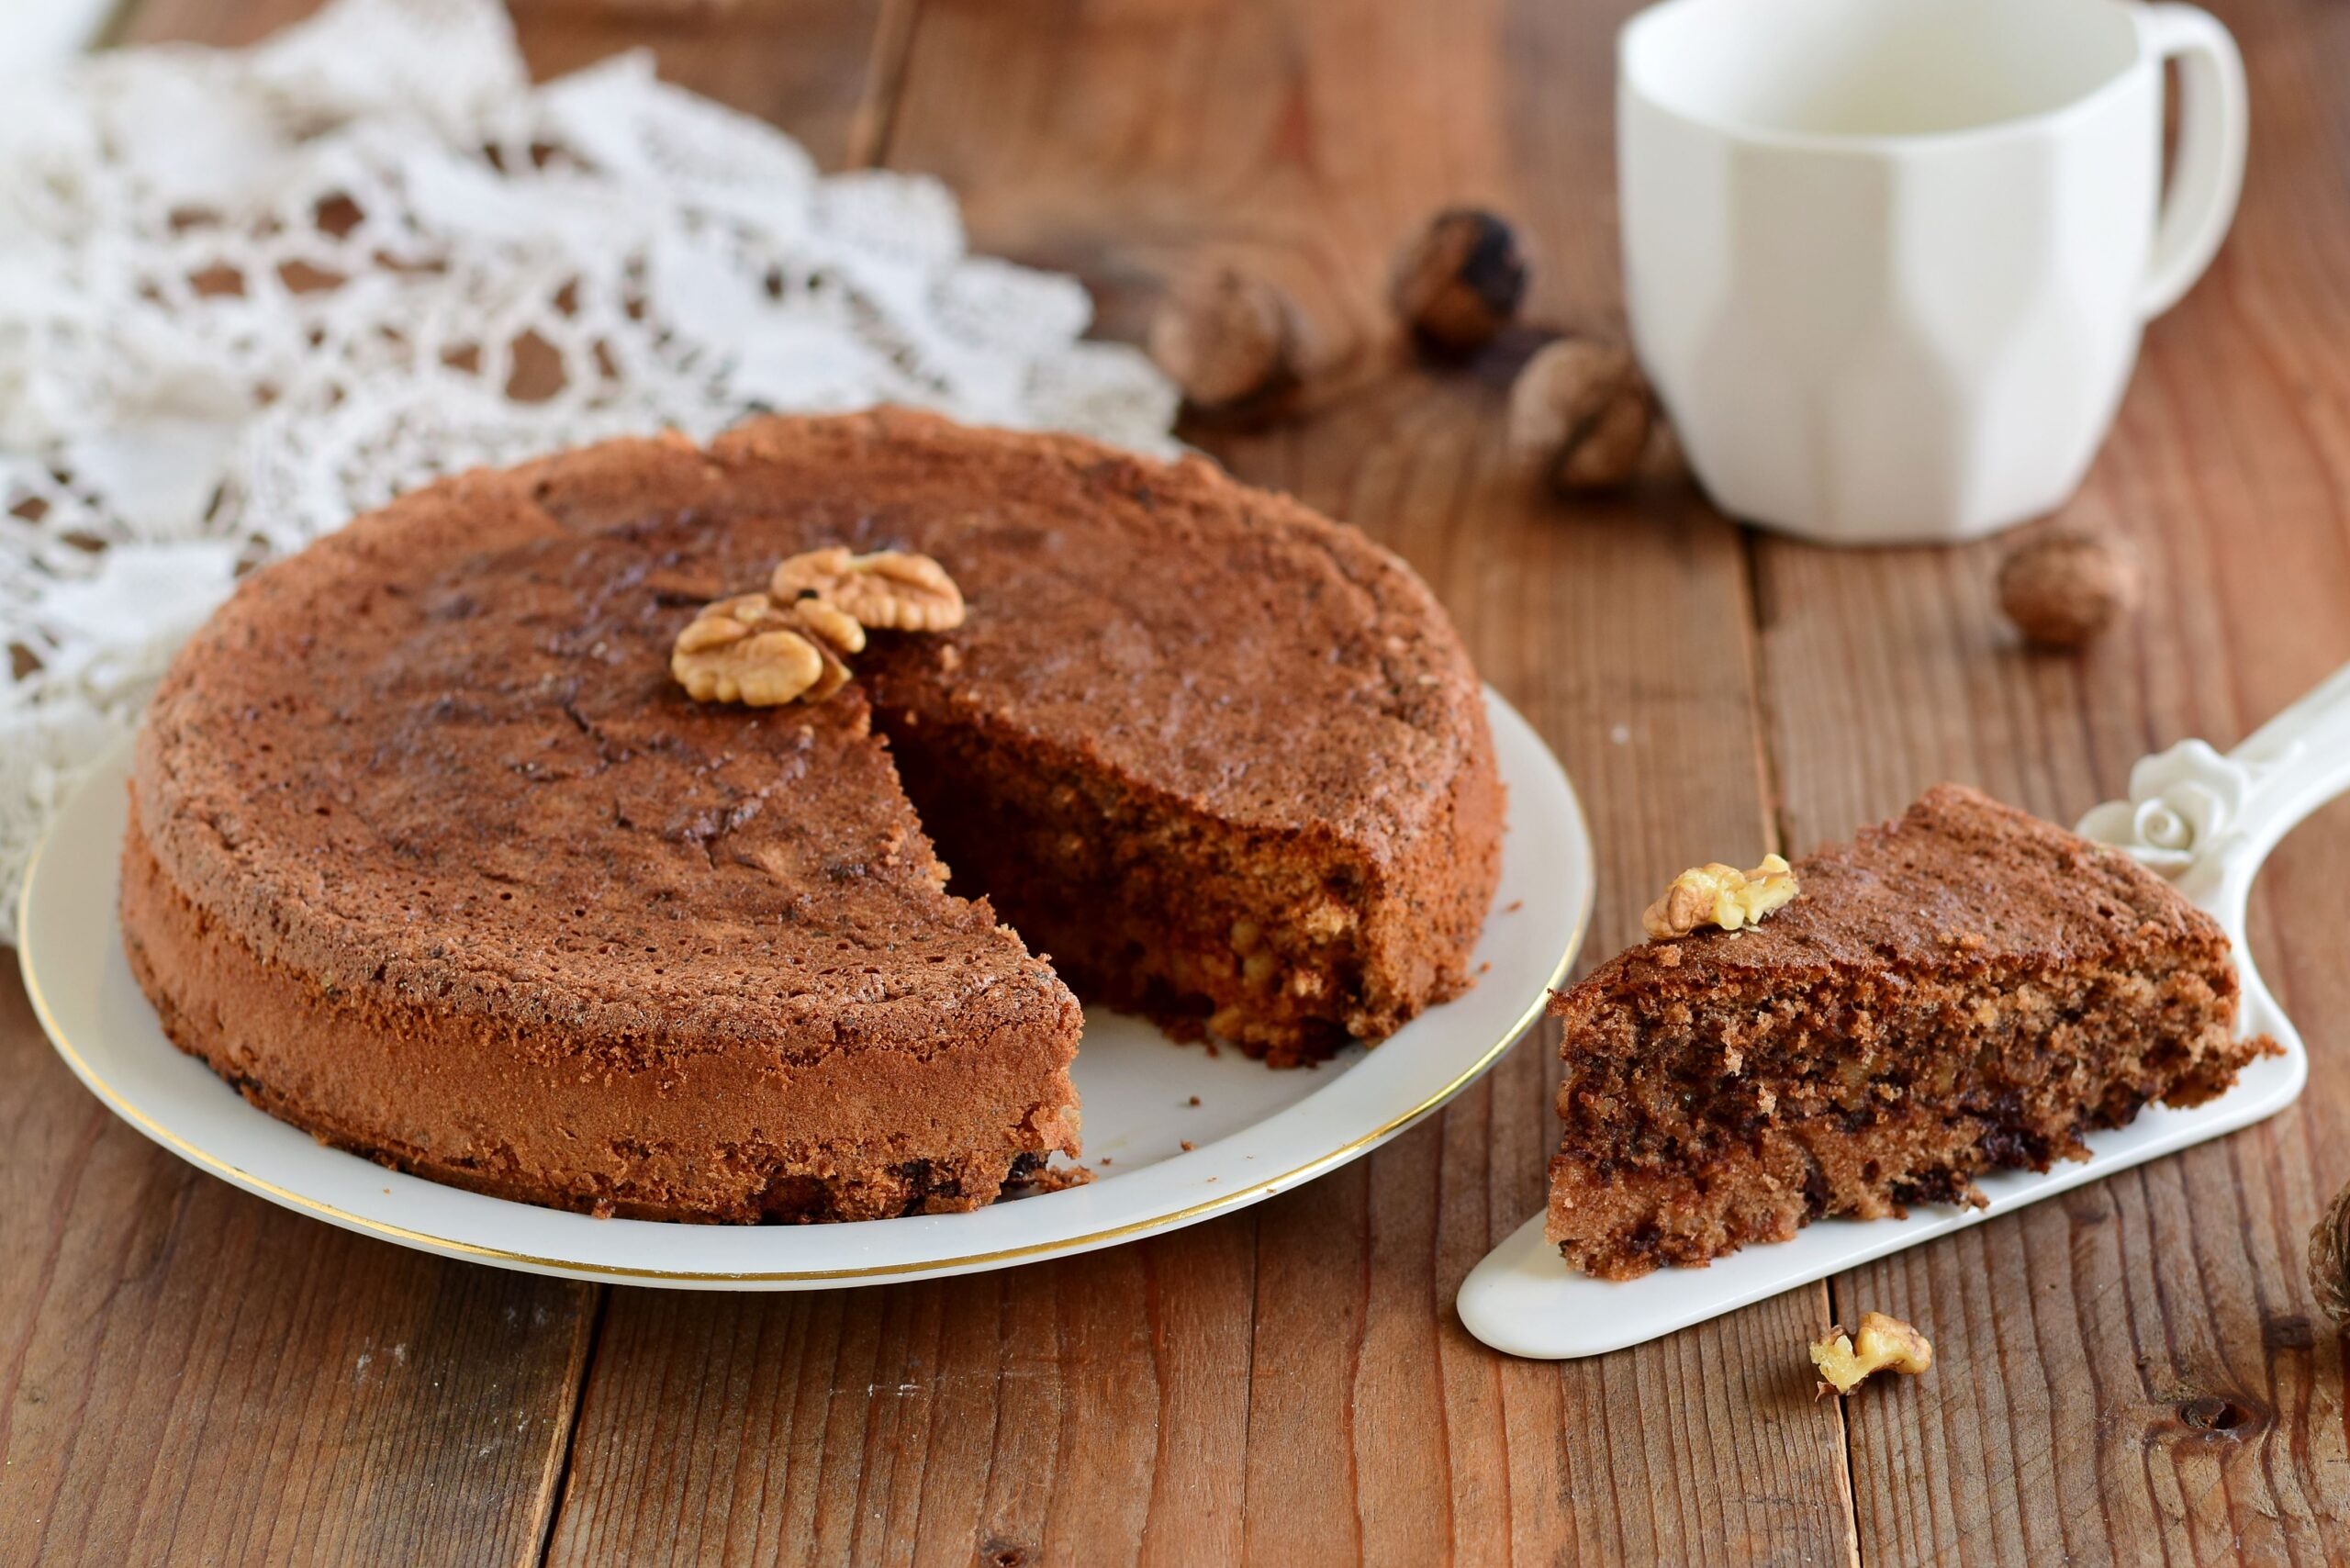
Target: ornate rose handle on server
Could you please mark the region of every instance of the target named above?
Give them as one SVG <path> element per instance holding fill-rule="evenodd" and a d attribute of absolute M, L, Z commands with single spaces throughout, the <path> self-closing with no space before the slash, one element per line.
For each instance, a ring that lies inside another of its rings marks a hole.
<path fill-rule="evenodd" d="M 2248 889 L 2269 851 L 2288 831 L 2319 807 L 2350 789 L 2350 666 L 2344 666 L 2224 756 L 2202 740 L 2188 740 L 2142 759 L 2131 769 L 2129 799 L 2105 802 L 2083 816 L 2076 830 L 2085 837 L 2116 846 L 2172 879 L 2182 892 L 2241 939 Z"/>

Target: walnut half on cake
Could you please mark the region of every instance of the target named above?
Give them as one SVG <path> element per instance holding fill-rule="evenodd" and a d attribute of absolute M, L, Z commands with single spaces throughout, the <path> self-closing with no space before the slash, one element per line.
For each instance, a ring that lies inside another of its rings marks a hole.
<path fill-rule="evenodd" d="M 1980 1202 L 1972 1179 L 1993 1166 L 2046 1168 L 2057 1158 L 2086 1158 L 2083 1132 L 2128 1123 L 2148 1101 L 2196 1104 L 2228 1089 L 2241 1067 L 2275 1046 L 2236 1036 L 2237 980 L 2223 932 L 2163 880 L 2128 858 L 1960 786 L 1941 785 L 1894 821 L 1796 864 L 1797 896 L 1759 924 L 1650 942 L 1618 956 L 1550 1003 L 1563 1025 L 1562 1148 L 1551 1162 L 1547 1235 L 1573 1266 L 1602 1278 L 1633 1278 L 1663 1264 L 1700 1264 L 1751 1242 L 1784 1240 L 1818 1216 L 1888 1217 L 1919 1202 Z"/>

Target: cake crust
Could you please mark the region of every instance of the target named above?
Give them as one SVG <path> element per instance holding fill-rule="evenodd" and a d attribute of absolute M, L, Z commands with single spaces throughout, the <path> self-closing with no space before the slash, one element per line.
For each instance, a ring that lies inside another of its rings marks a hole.
<path fill-rule="evenodd" d="M 836 420 L 761 420 L 702 449 L 681 439 L 621 442 L 422 490 L 251 578 L 174 662 L 140 739 L 124 860 L 124 932 L 134 969 L 173 1037 L 265 1108 L 334 1142 L 434 1178 L 532 1202 L 652 1218 L 836 1220 L 976 1206 L 1077 1143 L 1077 999 L 971 882 L 950 887 L 889 735 L 970 734 L 1150 804 L 1154 824 L 1188 812 L 1222 843 L 1261 843 L 1270 867 L 1309 848 L 1353 876 L 1353 926 L 1383 935 L 1415 900 L 1431 913 L 1401 938 L 1348 942 L 1321 973 L 1345 993 L 1313 1014 L 1283 1009 L 1287 977 L 1244 996 L 1179 998 L 1277 1044 L 1346 1032 L 1343 1002 L 1371 1036 L 1459 988 L 1497 864 L 1499 791 L 1468 662 L 1416 578 L 1358 535 L 1193 463 L 1154 465 L 1076 440 L 969 431 L 926 416 L 888 412 Z M 825 544 L 916 549 L 944 560 L 972 602 L 957 633 L 879 637 L 856 684 L 823 702 L 763 711 L 691 702 L 667 676 L 668 644 L 702 602 L 763 581 L 778 558 Z M 1292 608 L 1293 642 L 1208 626 L 1184 598 L 1209 588 Z M 1393 639 L 1385 662 L 1281 676 L 1304 646 L 1343 666 Z"/>
<path fill-rule="evenodd" d="M 1552 1161 L 1546 1233 L 1575 1266 L 1606 1278 L 1631 1278 L 1663 1263 L 1701 1263 L 1751 1242 L 1784 1239 L 1822 1215 L 1887 1217 L 1918 1202 L 1976 1203 L 1974 1177 L 1995 1166 L 2045 1170 L 2054 1159 L 2086 1157 L 2081 1133 L 2126 1123 L 2148 1101 L 2191 1105 L 2223 1092 L 2269 1042 L 2235 1037 L 2237 983 L 2224 933 L 2166 883 L 2129 858 L 1959 786 L 1943 785 L 1899 817 L 1796 864 L 1797 899 L 1757 925 L 1648 943 L 1619 955 L 1550 1002 L 1562 1025 L 1561 1151 Z"/>

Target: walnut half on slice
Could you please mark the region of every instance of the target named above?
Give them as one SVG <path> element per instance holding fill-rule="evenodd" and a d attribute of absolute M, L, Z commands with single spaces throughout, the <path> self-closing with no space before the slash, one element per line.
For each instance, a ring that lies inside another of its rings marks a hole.
<path fill-rule="evenodd" d="M 788 604 L 819 599 L 836 606 L 868 629 L 921 632 L 947 631 L 962 624 L 966 606 L 958 587 L 939 563 L 927 555 L 894 550 L 856 555 L 844 546 L 833 546 L 789 557 L 774 568 L 769 591 L 776 599 Z"/>
<path fill-rule="evenodd" d="M 864 627 L 845 612 L 821 601 L 778 607 L 767 594 L 752 593 L 720 600 L 705 607 L 677 636 L 670 663 L 671 674 L 694 700 L 770 707 L 796 700 L 822 700 L 837 691 L 850 675 L 840 655 L 863 649 Z"/>
<path fill-rule="evenodd" d="M 1643 927 L 1649 936 L 1660 940 L 1684 935 L 1709 924 L 1733 931 L 1752 924 L 1792 900 L 1799 890 L 1788 862 L 1773 853 L 1750 871 L 1718 862 L 1683 871 L 1643 914 Z"/>

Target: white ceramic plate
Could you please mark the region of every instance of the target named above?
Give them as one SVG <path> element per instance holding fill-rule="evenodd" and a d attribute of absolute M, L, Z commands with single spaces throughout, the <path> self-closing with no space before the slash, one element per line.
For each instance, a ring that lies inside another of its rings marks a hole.
<path fill-rule="evenodd" d="M 1574 1272 L 1544 1239 L 1542 1215 L 1529 1219 L 1466 1276 L 1457 1298 L 1462 1322 L 1480 1340 L 1509 1353 L 1542 1359 L 1572 1359 L 1637 1344 L 2033 1203 L 2266 1118 L 2293 1101 L 2307 1080 L 2307 1058 L 2300 1036 L 2263 983 L 2245 943 L 2245 901 L 2262 860 L 2291 827 L 2350 784 L 2350 666 L 2344 667 L 2225 757 L 2200 741 L 2187 741 L 2132 767 L 2130 800 L 2100 805 L 2078 824 L 2083 835 L 2121 846 L 2168 877 L 2231 935 L 2243 984 L 2242 1028 L 2271 1036 L 2285 1049 L 2247 1068 L 2229 1093 L 2191 1110 L 2150 1106 L 2127 1126 L 2087 1136 L 2088 1160 L 2058 1162 L 2048 1172 L 2000 1171 L 1978 1181 L 1989 1204 L 1977 1210 L 1922 1205 L 1902 1221 L 1828 1221 L 1807 1226 L 1790 1242 L 1750 1248 L 1701 1268 L 1664 1268 L 1631 1282 L 1609 1282 Z"/>
<path fill-rule="evenodd" d="M 720 1226 L 595 1218 L 491 1198 L 394 1172 L 326 1146 L 252 1107 L 201 1063 L 171 1047 L 124 959 L 117 914 L 118 857 L 126 815 L 127 745 L 106 758 L 59 816 L 28 875 L 19 925 L 24 978 L 37 1013 L 62 1058 L 93 1093 L 140 1131 L 199 1167 L 273 1201 L 355 1230 L 452 1256 L 578 1278 L 708 1288 L 788 1289 L 956 1274 L 1094 1249 L 1169 1229 L 1265 1199 L 1366 1153 L 1444 1103 L 1491 1066 L 1535 1019 L 1581 941 L 1593 898 L 1593 854 L 1579 804 L 1561 767 L 1520 715 L 1491 693 L 1487 700 L 1510 812 L 1500 888 L 1476 957 L 1483 973 L 1470 993 L 1423 1015 L 1374 1049 L 1351 1048 L 1320 1069 L 1272 1071 L 1239 1054 L 1171 1043 L 1144 1022 L 1090 1011 L 1076 1070 L 1091 1185 L 1002 1202 L 975 1213 L 803 1226 Z"/>

